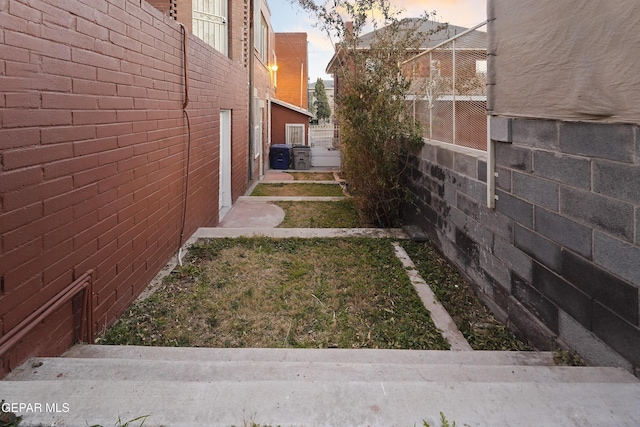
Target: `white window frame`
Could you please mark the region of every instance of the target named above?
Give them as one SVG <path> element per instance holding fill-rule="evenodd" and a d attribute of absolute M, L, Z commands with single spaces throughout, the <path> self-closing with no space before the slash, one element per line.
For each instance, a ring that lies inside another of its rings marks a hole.
<path fill-rule="evenodd" d="M 268 38 L 268 27 L 267 22 L 263 14 L 261 12 L 260 17 L 260 23 L 255 34 L 255 48 L 258 53 L 259 58 L 266 66 L 267 62 Z"/>

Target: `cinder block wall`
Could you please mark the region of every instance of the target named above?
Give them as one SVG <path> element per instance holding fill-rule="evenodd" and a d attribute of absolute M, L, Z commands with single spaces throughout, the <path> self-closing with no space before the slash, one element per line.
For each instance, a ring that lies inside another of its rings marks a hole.
<path fill-rule="evenodd" d="M 640 365 L 639 290 L 640 284 L 640 131 L 638 125 L 598 124 L 541 120 L 495 118 L 492 122 L 493 138 L 496 142 L 497 196 L 495 211 L 486 207 L 486 153 L 427 143 L 418 158 L 413 158 L 409 181 L 418 206 L 407 208 L 405 222 L 417 224 L 427 230 L 441 250 L 471 281 L 496 314 L 542 349 L 551 348 L 554 339 L 558 339 L 573 348 L 593 364 L 622 366 L 630 370 Z"/>
<path fill-rule="evenodd" d="M 184 97 L 182 38 L 179 24 L 141 0 L 110 0 L 56 1 L 0 0 L 0 230 L 0 329 L 3 335 L 88 269 L 94 269 L 95 328 L 99 330 L 113 322 L 164 265 L 179 246 L 189 131 L 182 109 Z M 247 71 L 241 64 L 233 62 L 190 35 L 189 40 L 189 105 L 191 153 L 190 185 L 185 236 L 191 235 L 198 226 L 216 225 L 218 214 L 219 109 L 232 109 L 232 191 L 234 200 L 245 192 L 247 185 Z M 56 355 L 65 350 L 73 338 L 72 304 L 67 304 L 51 316 L 2 359 L 1 376 L 31 355 Z"/>

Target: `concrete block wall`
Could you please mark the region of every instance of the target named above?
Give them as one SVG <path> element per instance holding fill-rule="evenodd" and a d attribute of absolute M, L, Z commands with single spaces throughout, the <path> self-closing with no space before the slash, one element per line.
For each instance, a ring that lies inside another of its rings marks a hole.
<path fill-rule="evenodd" d="M 182 109 L 184 98 L 182 36 L 178 23 L 141 0 L 78 0 L 63 2 L 50 0 L 0 0 L 0 257 L 0 332 L 4 334 L 88 269 L 94 269 L 95 329 L 110 325 L 137 296 L 179 247 L 188 142 L 191 138 L 191 174 L 185 237 L 201 226 L 217 224 L 218 211 L 219 109 L 232 109 L 232 194 L 234 200 L 247 190 L 247 145 L 248 101 L 246 68 L 218 53 L 193 36 L 189 36 L 189 127 Z M 1 376 L 31 355 L 57 355 L 66 349 L 73 337 L 72 303 L 63 306 L 11 351 L 3 356 Z"/>
<path fill-rule="evenodd" d="M 418 224 L 427 231 L 446 256 L 473 282 L 479 293 L 497 315 L 526 336 L 539 348 L 551 348 L 555 339 L 577 350 L 589 363 L 622 366 L 630 370 L 640 365 L 639 291 L 640 285 L 640 190 L 640 126 L 627 124 L 606 124 L 503 118 L 492 118 L 492 138 L 496 143 L 496 208 L 488 209 L 486 203 L 486 153 L 428 142 L 419 156 L 412 159 L 409 183 L 418 205 L 407 208 L 405 222 Z"/>

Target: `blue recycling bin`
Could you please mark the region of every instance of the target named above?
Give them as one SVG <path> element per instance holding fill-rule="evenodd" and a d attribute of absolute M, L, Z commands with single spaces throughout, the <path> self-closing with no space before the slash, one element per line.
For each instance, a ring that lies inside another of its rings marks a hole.
<path fill-rule="evenodd" d="M 284 170 L 289 169 L 290 162 L 291 156 L 291 149 L 288 145 L 284 144 L 275 144 L 271 146 L 269 156 L 271 169 L 275 169 Z"/>

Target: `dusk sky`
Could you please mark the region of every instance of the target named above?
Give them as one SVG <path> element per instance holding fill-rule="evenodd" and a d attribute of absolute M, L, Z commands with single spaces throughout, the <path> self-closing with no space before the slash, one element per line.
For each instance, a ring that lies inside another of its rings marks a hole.
<path fill-rule="evenodd" d="M 308 33 L 309 77 L 310 82 L 315 82 L 317 78 L 330 79 L 331 77 L 325 74 L 325 69 L 333 54 L 333 45 L 327 36 L 314 26 L 312 18 L 298 6 L 293 5 L 290 0 L 267 0 L 271 13 L 271 22 L 275 32 L 304 32 Z M 486 0 L 397 0 L 392 3 L 398 8 L 407 10 L 400 16 L 407 17 L 418 17 L 425 11 L 436 11 L 439 21 L 465 27 L 471 27 L 486 20 Z"/>

